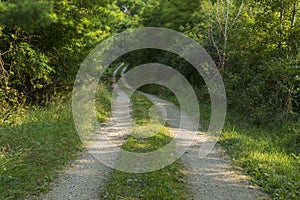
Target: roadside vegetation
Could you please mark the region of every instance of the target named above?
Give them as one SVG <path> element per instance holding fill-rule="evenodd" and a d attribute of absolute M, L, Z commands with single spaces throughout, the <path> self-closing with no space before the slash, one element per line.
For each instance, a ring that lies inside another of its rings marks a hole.
<path fill-rule="evenodd" d="M 80 139 L 75 128 L 72 115 L 71 104 L 71 95 L 65 95 L 62 99 L 62 96 L 45 107 L 35 106 L 28 109 L 24 109 L 17 115 L 10 116 L 10 119 L 0 123 L 0 195 L 1 199 L 23 199 L 28 194 L 33 195 L 42 192 L 46 192 L 49 188 L 49 184 L 57 175 L 57 170 L 63 167 L 76 157 L 82 148 Z M 104 85 L 100 85 L 98 91 L 96 105 L 98 112 L 98 118 L 101 122 L 108 116 L 110 107 L 110 94 Z"/>
<path fill-rule="evenodd" d="M 44 108 L 38 107 L 32 107 L 28 110 L 23 111 L 22 116 L 18 116 L 12 125 L 8 121 L 0 126 L 0 144 L 1 148 L 0 153 L 0 195 L 2 199 L 22 199 L 28 193 L 35 194 L 41 192 L 45 192 L 48 188 L 49 183 L 56 175 L 55 170 L 59 169 L 75 157 L 80 149 L 80 140 L 73 124 L 71 110 L 70 97 L 55 101 Z"/>
<path fill-rule="evenodd" d="M 298 199 L 300 196 L 300 122 L 299 120 L 295 122 L 289 122 L 286 124 L 270 126 L 261 128 L 257 127 L 250 127 L 228 124 L 223 133 L 220 142 L 227 150 L 227 152 L 231 155 L 234 165 L 239 166 L 243 171 L 251 176 L 251 181 L 255 184 L 261 186 L 263 190 L 270 194 L 273 199 Z"/>

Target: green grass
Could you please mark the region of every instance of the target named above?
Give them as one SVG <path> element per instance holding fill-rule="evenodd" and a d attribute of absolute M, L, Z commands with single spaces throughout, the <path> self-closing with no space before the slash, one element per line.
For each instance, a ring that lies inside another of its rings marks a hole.
<path fill-rule="evenodd" d="M 81 142 L 75 128 L 72 116 L 70 94 L 63 99 L 57 100 L 46 107 L 33 107 L 30 109 L 22 112 L 22 115 L 17 115 L 13 117 L 13 121 L 3 121 L 0 125 L 0 199 L 23 199 L 28 194 L 36 194 L 47 191 L 49 184 L 57 175 L 57 170 L 61 168 L 68 163 L 68 161 L 75 158 L 81 148 Z M 100 105 L 98 100 L 97 106 L 99 110 L 98 116 L 100 120 L 105 118 L 109 110 L 108 105 Z M 108 92 L 104 87 L 100 87 L 98 95 L 107 100 L 100 102 L 108 103 Z"/>
<path fill-rule="evenodd" d="M 70 101 L 61 101 L 51 105 L 46 108 L 33 108 L 27 111 L 19 120 L 20 122 L 16 124 L 4 125 L 0 127 L 0 145 L 1 149 L 0 154 L 0 196 L 5 199 L 21 199 L 27 192 L 32 193 L 36 193 L 46 191 L 49 183 L 56 174 L 52 171 L 58 168 L 65 164 L 68 160 L 73 159 L 80 147 L 80 141 L 73 124 L 71 113 Z"/>
<path fill-rule="evenodd" d="M 270 194 L 273 199 L 300 199 L 300 124 L 298 123 L 287 124 L 276 128 L 228 128 L 224 131 L 220 142 L 226 147 L 228 153 L 230 154 L 235 165 L 241 166 L 252 178 L 252 182 L 262 187 L 266 192 Z"/>
<path fill-rule="evenodd" d="M 137 174 L 121 172 L 117 170 L 113 170 L 109 179 L 106 184 L 104 190 L 100 195 L 100 199 L 107 199 L 111 200 L 124 199 L 124 200 L 143 199 L 147 200 L 154 199 L 188 199 L 188 193 L 185 184 L 185 178 L 183 174 L 183 165 L 179 159 L 172 164 L 162 169 L 153 172 Z M 168 132 L 167 128 L 163 128 L 158 134 L 146 139 L 136 138 L 130 135 L 123 146 L 123 149 L 133 152 L 146 152 L 153 151 L 169 143 L 172 138 Z M 134 114 L 135 123 L 142 125 L 149 123 L 149 115 L 148 111 L 152 104 L 146 97 L 135 93 L 132 98 L 134 105 Z"/>

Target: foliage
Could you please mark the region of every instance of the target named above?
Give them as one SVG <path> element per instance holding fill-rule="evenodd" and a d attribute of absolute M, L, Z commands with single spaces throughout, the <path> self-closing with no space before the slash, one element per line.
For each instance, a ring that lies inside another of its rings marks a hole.
<path fill-rule="evenodd" d="M 230 107 L 236 106 L 237 103 L 240 108 L 232 108 L 241 111 L 250 112 L 242 118 L 254 125 L 265 125 L 271 122 L 277 121 L 278 122 L 284 122 L 293 116 L 297 117 L 297 111 L 299 114 L 299 91 L 300 83 L 298 78 L 300 73 L 299 67 L 293 62 L 271 61 L 251 68 L 243 67 L 225 74 L 225 82 L 227 87 L 228 103 Z M 239 85 L 242 81 L 243 85 Z"/>
<path fill-rule="evenodd" d="M 70 91 L 79 66 L 85 57 L 96 44 L 112 34 L 133 27 L 139 26 L 137 16 L 129 16 L 125 14 L 115 1 L 89 1 L 67 0 L 39 1 L 26 0 L 26 1 L 12 1 L 0 1 L 1 12 L 0 13 L 0 48 L 1 66 L 0 71 L 1 77 L 0 96 L 5 105 L 0 106 L 13 106 L 19 103 L 36 104 L 47 104 L 53 96 L 62 91 Z"/>
<path fill-rule="evenodd" d="M 0 24 L 3 24 L 11 28 L 19 27 L 27 32 L 33 32 L 36 28 L 45 27 L 52 23 L 56 20 L 56 16 L 53 10 L 53 6 L 51 2 L 47 1 L 37 1 L 26 0 L 22 1 L 10 1 L 0 2 L 0 9 L 1 7 L 0 16 Z"/>
<path fill-rule="evenodd" d="M 247 117 L 257 125 L 263 125 L 275 119 L 286 120 L 289 115 L 299 112 L 299 105 L 297 101 L 299 94 L 299 82 L 297 78 L 300 72 L 299 67 L 299 35 L 295 37 L 295 33 L 299 27 L 299 22 L 293 22 L 295 16 L 293 15 L 294 5 L 295 1 L 284 1 L 284 8 L 280 1 L 274 2 L 264 1 L 254 2 L 250 1 L 242 2 L 226 1 L 209 2 L 202 5 L 202 11 L 194 13 L 196 18 L 202 21 L 194 26 L 191 31 L 187 29 L 187 33 L 202 43 L 212 55 L 223 74 L 227 90 L 230 109 L 235 109 L 242 113 L 248 113 Z"/>
<path fill-rule="evenodd" d="M 171 0 L 167 1 L 162 1 L 160 5 L 159 6 L 159 12 L 158 16 L 159 20 L 157 25 L 176 30 L 180 30 L 181 27 L 187 25 L 185 24 L 189 24 L 193 23 L 193 19 L 192 16 L 194 12 L 198 9 L 199 5 L 201 2 L 197 0 Z"/>
<path fill-rule="evenodd" d="M 296 14 L 300 8 L 296 0 L 272 1 L 243 1 L 221 0 L 213 1 L 207 0 L 200 2 L 180 1 L 162 1 L 158 7 L 158 19 L 155 25 L 172 28 L 183 32 L 197 41 L 209 52 L 223 75 L 228 97 L 229 108 L 245 114 L 249 121 L 255 125 L 264 125 L 275 120 L 284 121 L 291 117 L 297 117 L 299 110 L 299 44 L 299 30 L 300 24 Z M 160 62 L 171 65 L 185 75 L 195 88 L 204 88 L 204 81 L 192 69 L 189 64 L 168 53 L 155 52 Z M 143 52 L 141 60 L 136 62 L 144 63 L 156 55 L 151 52 Z"/>

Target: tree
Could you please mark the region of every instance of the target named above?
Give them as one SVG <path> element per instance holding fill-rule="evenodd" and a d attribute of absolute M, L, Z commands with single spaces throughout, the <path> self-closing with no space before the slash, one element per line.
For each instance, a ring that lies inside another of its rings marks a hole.
<path fill-rule="evenodd" d="M 116 1 L 90 0 L 85 1 L 77 0 L 67 0 L 37 1 L 29 0 L 21 1 L 9 0 L 0 2 L 0 38 L 1 76 L 0 97 L 2 98 L 1 102 L 5 102 L 10 105 L 20 103 L 46 103 L 52 96 L 61 91 L 70 91 L 79 66 L 87 54 L 102 40 L 117 32 L 120 32 L 128 28 L 138 26 L 138 16 L 127 16 L 118 5 Z"/>

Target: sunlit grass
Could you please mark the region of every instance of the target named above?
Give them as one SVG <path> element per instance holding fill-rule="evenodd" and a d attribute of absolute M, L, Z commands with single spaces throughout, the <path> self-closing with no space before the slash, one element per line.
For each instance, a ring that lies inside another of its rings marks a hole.
<path fill-rule="evenodd" d="M 76 155 L 76 153 L 80 148 L 80 141 L 75 129 L 72 118 L 70 100 L 63 100 L 60 102 L 56 102 L 46 108 L 35 108 L 26 112 L 19 123 L 8 125 L 4 125 L 0 127 L 0 144 L 1 148 L 0 167 L 0 196 L 4 199 L 21 199 L 28 193 L 33 193 L 43 192 L 47 190 L 49 183 L 55 175 L 54 170 L 59 168 L 65 164 Z"/>
<path fill-rule="evenodd" d="M 261 129 L 257 128 L 228 130 L 224 132 L 221 139 L 221 143 L 226 147 L 229 153 L 236 164 L 242 166 L 247 173 L 250 174 L 254 183 L 262 187 L 266 192 L 270 193 L 273 199 L 300 199 L 300 153 L 299 148 L 300 144 L 296 145 L 295 140 L 300 137 L 300 129 L 299 124 L 290 125 L 275 129 L 276 128 L 267 128 Z"/>

